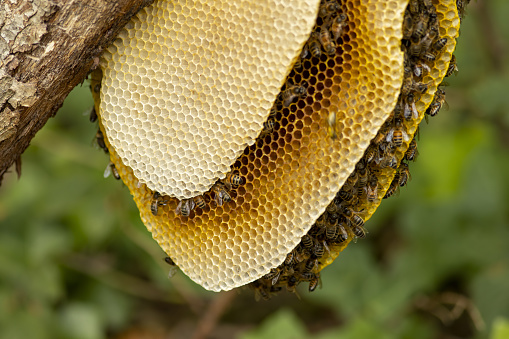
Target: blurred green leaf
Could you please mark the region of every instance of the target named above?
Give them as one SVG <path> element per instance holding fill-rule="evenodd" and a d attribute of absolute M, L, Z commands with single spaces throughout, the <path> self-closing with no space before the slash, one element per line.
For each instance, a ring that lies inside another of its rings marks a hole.
<path fill-rule="evenodd" d="M 499 317 L 494 320 L 492 328 L 492 332 L 490 338 L 491 339 L 505 339 L 509 338 L 509 321 L 505 318 Z"/>

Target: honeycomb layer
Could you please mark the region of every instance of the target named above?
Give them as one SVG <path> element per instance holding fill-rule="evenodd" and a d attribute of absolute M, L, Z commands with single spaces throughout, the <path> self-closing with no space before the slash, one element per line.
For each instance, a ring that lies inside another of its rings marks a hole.
<path fill-rule="evenodd" d="M 248 145 L 252 145 L 259 133 L 280 90 L 315 22 L 319 0 L 289 2 L 281 0 L 195 1 L 160 1 L 140 11 L 125 28 L 102 58 L 101 118 L 108 139 L 124 163 L 132 169 L 135 176 L 153 190 L 180 199 L 193 197 L 209 190 L 218 178 L 224 178 L 231 166 Z"/>
<path fill-rule="evenodd" d="M 144 222 L 162 248 L 189 277 L 206 288 L 214 291 L 227 290 L 246 284 L 268 273 L 271 268 L 278 266 L 299 242 L 336 194 L 395 105 L 402 82 L 403 55 L 400 49 L 401 27 L 406 1 L 371 1 L 361 3 L 357 1 L 346 1 L 341 10 L 347 16 L 347 26 L 337 42 L 336 54 L 331 56 L 322 51 L 320 56 L 309 56 L 302 60 L 301 69 L 294 69 L 283 91 L 292 84 L 305 84 L 307 97 L 298 99 L 287 107 L 276 106 L 277 128 L 246 149 L 233 167 L 245 179 L 245 183 L 230 192 L 234 201 L 219 206 L 213 200 L 213 193 L 203 194 L 208 206 L 204 209 L 195 208 L 187 218 L 174 213 L 179 202 L 176 198 L 167 198 L 155 217 L 150 210 L 153 192 L 137 180 L 131 169 L 123 164 L 113 147 L 110 151 L 111 159 L 134 197 Z M 332 139 L 328 133 L 330 112 L 336 115 L 335 130 L 338 138 Z M 109 133 L 107 127 L 105 138 L 108 143 Z"/>
<path fill-rule="evenodd" d="M 260 279 L 250 284 L 257 294 L 266 300 L 273 294 L 285 288 L 294 293 L 297 285 L 302 282 L 309 282 L 309 290 L 313 291 L 319 282 L 320 270 L 332 262 L 353 237 L 366 237 L 366 231 L 363 224 L 372 214 L 382 198 L 392 196 L 401 186 L 405 186 L 410 176 L 408 162 L 415 160 L 417 147 L 416 139 L 411 139 L 425 113 L 434 116 L 446 97 L 442 88 L 436 91 L 444 76 L 450 75 L 456 67 L 450 53 L 454 50 L 459 27 L 454 5 L 445 1 L 435 8 L 426 1 L 414 0 L 417 7 L 408 6 L 405 15 L 411 18 L 414 24 L 411 35 L 405 34 L 401 43 L 405 56 L 404 84 L 395 109 L 379 131 L 349 179 L 300 243 L 289 255 L 284 263 Z M 421 100 L 417 100 L 424 108 L 414 112 L 403 109 L 411 96 L 419 95 L 424 88 L 426 93 L 435 92 L 431 105 L 425 94 L 420 96 Z M 417 35 L 417 27 L 423 22 L 423 18 L 430 19 L 421 36 Z M 438 58 L 434 61 L 430 60 L 426 53 L 431 53 Z M 422 72 L 425 67 L 430 68 L 427 76 Z M 363 218 L 353 211 L 363 211 Z M 428 87 L 421 87 L 420 83 L 428 84 Z M 402 132 L 397 138 L 396 129 Z M 436 110 L 425 110 L 426 106 Z M 431 19 L 436 15 L 437 20 Z M 408 138 L 406 142 L 404 135 Z"/>

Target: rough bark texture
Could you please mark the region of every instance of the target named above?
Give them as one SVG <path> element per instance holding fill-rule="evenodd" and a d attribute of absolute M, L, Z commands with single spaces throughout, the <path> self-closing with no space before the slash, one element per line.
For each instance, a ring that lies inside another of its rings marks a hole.
<path fill-rule="evenodd" d="M 4 173 L 21 155 L 28 146 L 35 134 L 57 111 L 70 91 L 78 84 L 83 81 L 91 69 L 97 65 L 98 57 L 102 51 L 115 37 L 119 31 L 137 11 L 155 0 L 148 0 L 1 0 L 0 5 L 0 183 Z"/>

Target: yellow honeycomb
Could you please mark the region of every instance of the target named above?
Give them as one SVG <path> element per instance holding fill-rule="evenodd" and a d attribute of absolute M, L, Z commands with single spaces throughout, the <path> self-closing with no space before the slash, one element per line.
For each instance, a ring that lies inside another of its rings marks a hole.
<path fill-rule="evenodd" d="M 209 190 L 218 178 L 224 178 L 231 166 L 248 145 L 252 145 L 260 132 L 272 105 L 315 22 L 320 0 L 289 2 L 280 0 L 242 1 L 160 1 L 141 10 L 121 32 L 116 40 L 103 56 L 101 63 L 104 75 L 101 91 L 101 118 L 108 139 L 124 163 L 132 169 L 136 178 L 157 192 L 181 199 L 193 197 Z"/>
<path fill-rule="evenodd" d="M 346 15 L 347 25 L 337 41 L 335 54 L 330 56 L 321 49 L 321 56 L 306 56 L 294 67 L 281 91 L 285 91 L 291 84 L 302 84 L 306 89 L 306 96 L 285 107 L 277 99 L 274 103 L 276 127 L 274 131 L 260 136 L 234 163 L 231 170 L 241 175 L 245 183 L 230 191 L 233 201 L 220 205 L 216 203 L 214 192 L 203 193 L 206 208 L 195 207 L 186 217 L 176 213 L 179 199 L 166 197 L 156 216 L 151 212 L 154 190 L 149 189 L 121 159 L 106 127 L 104 117 L 113 107 L 103 106 L 105 81 L 115 83 L 116 79 L 105 80 L 109 76 L 106 72 L 102 80 L 101 99 L 95 92 L 94 97 L 111 158 L 124 182 L 129 188 L 140 211 L 142 220 L 162 248 L 189 277 L 211 291 L 227 290 L 255 281 L 254 286 L 263 295 L 273 287 L 293 285 L 290 275 L 280 278 L 276 285 L 268 279 L 260 279 L 280 265 L 295 248 L 302 248 L 306 233 L 313 235 L 317 220 L 324 212 L 348 178 L 365 158 L 366 150 L 374 138 L 386 133 L 393 120 L 389 118 L 398 102 L 402 84 L 405 77 L 403 52 L 401 47 L 403 17 L 409 1 L 358 1 L 350 0 L 341 2 L 341 7 L 335 17 L 342 13 Z M 459 26 L 459 20 L 454 1 L 434 1 L 438 19 L 440 35 L 449 39 L 445 49 L 430 66 L 430 71 L 421 81 L 429 84 L 428 89 L 416 102 L 418 118 L 403 121 L 403 128 L 409 136 L 395 152 L 396 166 L 400 163 L 411 139 L 445 73 L 454 48 Z M 397 171 L 392 167 L 373 166 L 371 170 L 377 173 L 378 192 L 375 200 L 367 203 L 364 197 L 351 207 L 366 221 L 374 212 L 390 185 Z M 332 262 L 354 237 L 352 230 L 347 228 L 348 238 L 344 241 L 332 244 L 316 264 L 304 270 L 314 274 Z M 310 41 L 319 34 L 327 19 L 321 8 Z M 102 79 L 99 71 L 92 76 L 92 89 Z M 296 272 L 311 262 L 302 260 L 294 268 Z M 135 150 L 139 144 L 132 142 L 125 149 Z M 331 131 L 336 132 L 337 137 L 331 137 Z M 268 118 L 266 111 L 262 120 Z"/>

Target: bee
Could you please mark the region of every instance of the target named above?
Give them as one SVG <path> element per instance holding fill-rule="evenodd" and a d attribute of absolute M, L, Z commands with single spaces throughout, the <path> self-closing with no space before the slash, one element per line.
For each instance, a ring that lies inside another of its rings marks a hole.
<path fill-rule="evenodd" d="M 375 175 L 371 175 L 368 181 L 367 190 L 367 198 L 369 202 L 373 202 L 377 199 L 378 195 L 378 180 L 376 176 Z"/>
<path fill-rule="evenodd" d="M 308 42 L 309 46 L 309 50 L 312 56 L 312 57 L 319 58 L 320 58 L 321 54 L 321 49 L 319 40 L 317 36 L 317 32 L 313 33 Z"/>
<path fill-rule="evenodd" d="M 413 93 L 409 93 L 406 97 L 404 109 L 404 114 L 403 114 L 405 119 L 409 120 L 412 118 L 414 119 L 418 119 L 419 115 L 419 113 L 416 107 L 415 102 L 415 97 Z"/>
<path fill-rule="evenodd" d="M 364 157 L 367 163 L 371 163 L 375 158 L 377 154 L 377 152 L 376 148 L 372 145 L 370 145 L 367 149 L 365 153 Z"/>
<path fill-rule="evenodd" d="M 340 13 L 339 15 L 332 20 L 331 29 L 334 41 L 337 41 L 339 37 L 343 35 L 344 30 L 347 25 L 347 17 L 344 13 Z"/>
<path fill-rule="evenodd" d="M 303 236 L 301 240 L 304 247 L 310 252 L 312 252 L 313 246 L 314 246 L 314 242 L 312 237 L 306 234 L 306 235 Z"/>
<path fill-rule="evenodd" d="M 426 52 L 430 50 L 430 47 L 438 34 L 438 30 L 435 28 L 431 28 L 426 34 L 419 44 L 422 53 Z"/>
<path fill-rule="evenodd" d="M 177 215 L 180 214 L 184 217 L 188 217 L 190 213 L 195 207 L 196 205 L 193 199 L 182 199 L 184 200 L 180 200 L 180 201 L 176 208 L 175 212 Z"/>
<path fill-rule="evenodd" d="M 402 145 L 403 141 L 409 141 L 409 137 L 403 127 L 403 123 L 402 123 L 401 119 L 397 118 L 398 119 L 395 119 L 394 125 L 387 135 L 386 141 L 390 143 L 395 147 L 399 147 Z"/>
<path fill-rule="evenodd" d="M 178 270 L 178 267 L 173 260 L 169 257 L 165 257 L 164 260 L 169 266 L 170 264 L 170 270 L 168 274 L 168 277 L 171 278 L 175 275 Z"/>
<path fill-rule="evenodd" d="M 333 214 L 331 213 L 336 213 L 338 210 L 336 204 L 333 202 L 331 202 L 326 208 L 326 210 L 327 212 Z"/>
<path fill-rule="evenodd" d="M 233 187 L 237 187 L 244 184 L 244 181 L 242 177 L 233 171 L 229 173 L 223 181 L 223 182 L 230 191 L 232 188 Z"/>
<path fill-rule="evenodd" d="M 417 63 L 414 65 L 413 72 L 414 76 L 418 78 L 421 78 L 423 75 L 425 70 L 428 73 L 432 72 L 431 71 L 430 67 L 427 65 L 423 63 Z"/>
<path fill-rule="evenodd" d="M 433 47 L 434 51 L 439 52 L 445 47 L 448 41 L 448 40 L 445 36 L 444 38 L 438 39 L 433 45 Z"/>
<path fill-rule="evenodd" d="M 274 105 L 271 109 L 269 115 L 269 119 L 271 118 L 275 118 L 277 114 L 277 107 Z"/>
<path fill-rule="evenodd" d="M 345 189 L 345 187 L 342 187 L 338 193 L 337 196 L 344 201 L 349 202 L 354 198 L 353 189 Z"/>
<path fill-rule="evenodd" d="M 231 196 L 228 192 L 227 189 L 224 184 L 223 184 L 219 182 L 212 186 L 212 190 L 214 193 L 214 198 L 218 206 L 222 206 L 224 201 L 226 204 L 232 200 Z"/>
<path fill-rule="evenodd" d="M 409 12 L 405 12 L 405 14 L 403 24 L 403 39 L 409 40 L 411 37 L 412 36 L 414 23 L 413 24 L 412 16 Z"/>
<path fill-rule="evenodd" d="M 422 38 L 424 35 L 426 31 L 428 24 L 429 16 L 423 13 L 422 13 L 418 16 L 417 20 L 414 25 L 412 37 L 417 40 Z"/>
<path fill-rule="evenodd" d="M 355 171 L 351 173 L 351 174 L 347 179 L 345 183 L 347 186 L 352 188 L 355 187 L 356 184 L 359 178 L 359 176 L 357 172 Z"/>
<path fill-rule="evenodd" d="M 261 132 L 260 133 L 259 137 L 264 137 L 272 133 L 274 130 L 276 126 L 276 124 L 274 120 L 273 119 L 269 119 L 263 123 L 263 128 Z"/>
<path fill-rule="evenodd" d="M 270 272 L 263 277 L 264 279 L 271 280 L 271 284 L 274 285 L 276 284 L 279 279 L 280 276 L 282 271 L 280 268 L 272 268 Z"/>
<path fill-rule="evenodd" d="M 105 153 L 109 153 L 109 151 L 105 143 L 104 136 L 101 130 L 99 128 L 95 136 L 97 144 Z"/>
<path fill-rule="evenodd" d="M 336 113 L 335 111 L 331 111 L 329 114 L 328 119 L 328 134 L 330 138 L 335 139 L 337 138 L 336 127 Z"/>
<path fill-rule="evenodd" d="M 423 2 L 422 0 L 423 4 L 426 8 L 427 9 L 429 9 L 433 7 L 433 5 L 432 0 L 423 0 Z"/>
<path fill-rule="evenodd" d="M 326 53 L 330 56 L 336 55 L 335 54 L 336 50 L 336 46 L 334 42 L 331 39 L 331 38 L 329 30 L 324 27 L 323 26 L 321 30 L 320 29 L 319 40 L 323 47 Z"/>
<path fill-rule="evenodd" d="M 308 259 L 304 267 L 304 272 L 313 272 L 318 264 L 318 258 L 313 257 L 309 259 Z"/>
<path fill-rule="evenodd" d="M 410 0 L 410 1 L 408 5 L 408 9 L 411 13 L 415 15 L 419 13 L 419 1 L 417 0 Z"/>
<path fill-rule="evenodd" d="M 266 289 L 265 285 L 257 281 L 251 284 L 251 285 L 255 292 L 255 300 L 258 301 L 259 301 L 261 297 L 264 301 L 270 300 L 270 295 L 268 291 Z"/>
<path fill-rule="evenodd" d="M 309 292 L 313 292 L 319 285 L 320 281 L 319 274 L 314 274 L 314 276 L 309 279 L 309 286 L 308 288 Z"/>
<path fill-rule="evenodd" d="M 339 242 L 343 242 L 347 240 L 348 238 L 348 231 L 347 233 L 346 229 L 342 223 L 341 222 L 338 226 L 339 231 L 338 238 Z"/>
<path fill-rule="evenodd" d="M 338 3 L 334 0 L 332 1 L 328 1 L 321 5 L 319 9 L 319 14 L 324 20 L 322 21 L 327 22 L 329 18 L 340 10 L 340 7 Z"/>
<path fill-rule="evenodd" d="M 358 186 L 361 188 L 363 188 L 367 186 L 368 179 L 369 173 L 367 169 L 366 168 L 362 168 L 364 169 L 359 170 L 359 175 Z"/>
<path fill-rule="evenodd" d="M 389 167 L 396 168 L 397 164 L 397 160 L 395 155 L 396 153 L 396 146 L 392 145 L 388 146 L 390 147 L 387 147 L 379 163 L 380 168 L 387 168 Z"/>
<path fill-rule="evenodd" d="M 440 88 L 438 88 L 435 94 L 434 98 L 432 102 L 426 111 L 426 114 L 432 116 L 432 117 L 438 114 L 439 110 L 446 104 L 445 99 L 445 91 Z"/>
<path fill-rule="evenodd" d="M 409 145 L 409 146 L 406 152 L 405 151 L 404 159 L 410 161 L 414 161 L 416 158 L 418 154 L 417 146 L 417 142 L 414 137 Z"/>
<path fill-rule="evenodd" d="M 97 121 L 97 117 L 98 118 L 96 110 L 95 111 L 95 106 L 92 106 L 92 108 L 90 112 L 89 118 L 90 122 L 95 123 L 93 122 Z"/>
<path fill-rule="evenodd" d="M 152 199 L 151 206 L 151 211 L 154 216 L 157 216 L 158 212 L 159 201 L 160 195 L 158 192 L 154 192 Z"/>
<path fill-rule="evenodd" d="M 385 194 L 383 199 L 389 198 L 390 197 L 396 193 L 398 193 L 397 192 L 399 188 L 399 175 L 397 171 L 396 174 L 391 183 L 388 189 Z"/>
<path fill-rule="evenodd" d="M 309 45 L 305 44 L 301 52 L 299 57 L 295 63 L 294 68 L 297 69 L 301 69 L 303 60 L 306 58 L 309 53 L 308 46 Z M 274 109 L 275 111 L 275 108 Z M 275 114 L 274 115 L 275 117 Z"/>
<path fill-rule="evenodd" d="M 288 279 L 287 284 L 287 288 L 288 292 L 296 293 L 296 286 L 298 282 L 297 278 L 293 275 Z"/>
<path fill-rule="evenodd" d="M 202 195 L 200 195 L 193 198 L 196 205 L 198 207 L 201 209 L 205 209 L 206 207 L 206 203 Z"/>
<path fill-rule="evenodd" d="M 445 76 L 448 77 L 452 75 L 454 73 L 458 71 L 458 68 L 456 62 L 456 58 L 453 54 L 452 56 Z"/>
<path fill-rule="evenodd" d="M 355 212 L 349 208 L 344 208 L 343 213 L 343 215 L 347 218 L 348 218 L 352 225 L 357 226 L 361 226 L 361 228 L 364 224 L 364 220 L 356 213 L 360 213 L 359 212 Z"/>
<path fill-rule="evenodd" d="M 109 177 L 110 174 L 113 174 L 113 177 L 117 180 L 121 179 L 120 178 L 120 176 L 114 164 L 110 161 L 105 170 L 103 175 L 105 179 L 106 178 Z"/>
<path fill-rule="evenodd" d="M 295 251 L 296 250 L 292 250 L 286 257 L 284 263 L 284 265 L 290 266 L 291 265 L 294 263 Z"/>
<path fill-rule="evenodd" d="M 313 254 L 318 258 L 319 258 L 323 257 L 325 250 L 323 243 L 319 241 L 318 240 L 315 244 Z"/>
<path fill-rule="evenodd" d="M 411 178 L 409 168 L 407 164 L 402 162 L 398 170 L 399 175 L 398 182 L 399 186 L 402 187 L 406 185 L 409 179 L 410 180 Z"/>
<path fill-rule="evenodd" d="M 388 130 L 388 128 L 386 124 L 384 124 L 380 129 L 375 137 L 372 141 L 374 144 L 378 145 L 384 141 L 386 137 Z"/>
<path fill-rule="evenodd" d="M 305 97 L 306 88 L 303 86 L 297 85 L 293 85 L 288 87 L 287 88 L 282 94 L 283 106 L 286 107 L 290 106 L 294 99 L 298 97 Z"/>
<path fill-rule="evenodd" d="M 352 232 L 355 233 L 353 234 L 359 238 L 365 238 L 366 236 L 366 231 L 363 226 L 354 225 L 352 228 Z"/>
<path fill-rule="evenodd" d="M 422 55 L 422 57 L 423 59 L 429 62 L 434 62 L 436 59 L 436 55 L 430 52 L 427 52 Z"/>

